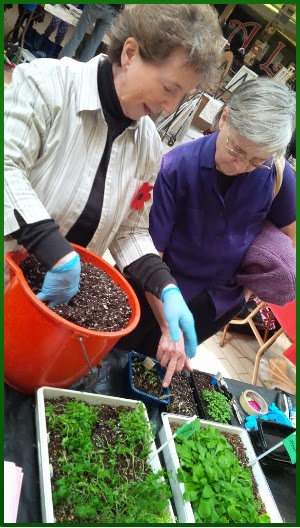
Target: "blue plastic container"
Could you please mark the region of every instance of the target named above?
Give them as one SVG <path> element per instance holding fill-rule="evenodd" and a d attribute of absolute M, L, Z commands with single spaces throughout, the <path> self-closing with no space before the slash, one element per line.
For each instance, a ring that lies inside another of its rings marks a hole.
<path fill-rule="evenodd" d="M 145 356 L 134 351 L 130 351 L 128 357 L 129 377 L 129 381 L 130 387 L 135 399 L 142 400 L 145 404 L 160 405 L 165 406 L 169 404 L 171 400 L 171 396 L 165 399 L 161 399 L 150 394 L 142 391 L 134 387 L 133 382 L 133 359 L 137 359 L 141 362 L 145 360 L 147 356 Z M 165 373 L 165 369 L 162 368 L 157 360 L 151 357 L 151 359 L 155 364 L 154 368 L 161 379 L 163 380 Z M 161 396 L 166 396 L 170 395 L 170 388 L 162 388 Z"/>

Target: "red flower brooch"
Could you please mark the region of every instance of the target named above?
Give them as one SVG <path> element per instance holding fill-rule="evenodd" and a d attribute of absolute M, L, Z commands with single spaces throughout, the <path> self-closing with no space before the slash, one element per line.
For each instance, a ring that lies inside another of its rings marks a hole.
<path fill-rule="evenodd" d="M 137 210 L 143 209 L 145 202 L 151 199 L 151 192 L 153 188 L 154 187 L 150 185 L 146 182 L 142 184 L 142 185 L 135 195 L 131 203 L 131 207 L 132 209 Z"/>

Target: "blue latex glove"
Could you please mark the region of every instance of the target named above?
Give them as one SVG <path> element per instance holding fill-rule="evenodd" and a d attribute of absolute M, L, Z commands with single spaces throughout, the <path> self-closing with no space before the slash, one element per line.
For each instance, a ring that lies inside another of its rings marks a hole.
<path fill-rule="evenodd" d="M 43 284 L 41 292 L 36 295 L 42 301 L 47 301 L 50 308 L 57 304 L 62 303 L 68 304 L 71 298 L 78 292 L 79 288 L 80 273 L 81 269 L 80 260 L 78 253 L 75 256 L 65 263 L 59 266 L 51 268 L 46 274 Z"/>
<path fill-rule="evenodd" d="M 163 304 L 163 310 L 165 318 L 168 324 L 171 338 L 175 342 L 179 340 L 180 336 L 180 329 L 182 330 L 184 337 L 186 355 L 190 358 L 194 357 L 196 353 L 197 341 L 194 320 L 193 316 L 186 303 L 179 289 L 175 286 L 167 289 L 162 292 L 161 297 Z"/>
<path fill-rule="evenodd" d="M 284 424 L 289 426 L 293 426 L 292 422 L 288 419 L 284 413 L 277 407 L 275 403 L 273 403 L 268 406 L 268 413 L 263 415 L 259 416 L 260 419 L 274 422 Z M 253 429 L 256 430 L 258 429 L 257 420 L 258 416 L 247 416 L 245 420 L 245 428 L 249 430 Z"/>

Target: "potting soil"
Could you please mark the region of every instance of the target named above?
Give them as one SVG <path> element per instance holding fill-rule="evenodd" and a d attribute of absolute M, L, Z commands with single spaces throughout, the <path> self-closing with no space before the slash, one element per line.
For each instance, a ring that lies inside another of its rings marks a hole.
<path fill-rule="evenodd" d="M 92 330 L 103 332 L 113 332 L 121 330 L 127 326 L 132 312 L 131 308 L 128 303 L 127 295 L 122 291 L 119 285 L 115 284 L 108 274 L 100 269 L 90 264 L 81 261 L 81 273 L 80 278 L 79 291 L 71 300 L 68 305 L 60 303 L 51 309 L 57 314 L 69 321 L 79 326 Z M 29 286 L 35 294 L 41 291 L 44 278 L 47 270 L 32 254 L 19 265 Z"/>

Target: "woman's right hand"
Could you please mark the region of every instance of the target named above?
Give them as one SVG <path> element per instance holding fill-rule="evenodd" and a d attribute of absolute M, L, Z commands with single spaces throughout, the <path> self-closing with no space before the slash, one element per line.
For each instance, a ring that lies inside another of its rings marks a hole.
<path fill-rule="evenodd" d="M 182 331 L 184 338 L 185 352 L 188 357 L 192 358 L 196 355 L 197 339 L 193 315 L 189 309 L 178 287 L 171 284 L 164 288 L 161 295 L 161 299 L 163 303 L 163 309 L 164 317 L 168 325 L 171 339 L 176 342 L 179 341 L 180 335 L 180 331 Z"/>
<path fill-rule="evenodd" d="M 162 333 L 155 358 L 159 361 L 161 366 L 166 369 L 166 371 L 162 384 L 164 388 L 169 386 L 171 382 L 173 376 L 175 372 L 180 372 L 185 367 L 188 371 L 192 371 L 189 358 L 186 356 L 185 349 L 184 341 L 182 333 L 179 340 L 175 342 L 171 339 L 168 331 Z"/>
<path fill-rule="evenodd" d="M 44 302 L 46 301 L 50 308 L 60 303 L 68 304 L 72 297 L 78 292 L 81 268 L 80 259 L 79 254 L 73 251 L 55 264 L 46 274 L 43 284 L 41 292 L 37 294 L 37 298 Z"/>

